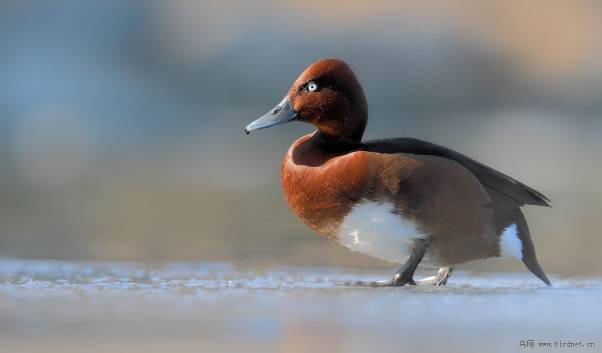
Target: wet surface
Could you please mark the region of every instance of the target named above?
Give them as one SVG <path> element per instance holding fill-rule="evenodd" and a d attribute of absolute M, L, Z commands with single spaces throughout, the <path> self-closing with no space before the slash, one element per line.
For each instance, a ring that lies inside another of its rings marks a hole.
<path fill-rule="evenodd" d="M 521 341 L 533 339 L 537 351 L 602 351 L 602 278 L 560 278 L 552 276 L 553 288 L 547 288 L 529 273 L 511 274 L 491 273 L 478 275 L 460 271 L 454 274 L 446 287 L 420 286 L 397 288 L 376 288 L 350 285 L 345 282 L 382 280 L 391 276 L 391 270 L 283 267 L 277 268 L 242 268 L 226 263 L 171 263 L 163 264 L 65 262 L 0 259 L 0 340 L 13 351 L 139 351 L 227 351 L 237 349 L 248 351 L 349 351 L 353 352 L 421 350 L 432 351 L 519 351 Z M 584 347 L 556 348 L 555 341 L 581 343 Z M 552 348 L 537 348 L 538 342 L 551 343 Z"/>

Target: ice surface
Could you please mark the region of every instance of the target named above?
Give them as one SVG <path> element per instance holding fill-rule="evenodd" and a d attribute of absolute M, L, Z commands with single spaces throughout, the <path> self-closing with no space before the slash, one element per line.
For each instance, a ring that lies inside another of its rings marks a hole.
<path fill-rule="evenodd" d="M 561 278 L 550 276 L 555 288 L 547 288 L 529 273 L 511 274 L 492 273 L 476 275 L 462 272 L 454 273 L 446 287 L 421 286 L 397 288 L 375 288 L 345 285 L 346 282 L 388 279 L 392 270 L 281 267 L 248 269 L 226 263 L 182 263 L 152 264 L 105 262 L 99 263 L 0 259 L 0 342 L 11 351 L 45 352 L 108 351 L 233 351 L 349 351 L 353 352 L 422 350 L 427 351 L 521 351 L 520 341 L 532 339 L 536 342 L 573 341 L 596 344 L 595 348 L 571 348 L 580 351 L 600 351 L 602 346 L 602 280 L 598 278 Z M 533 349 L 550 352 L 555 348 L 537 348 Z"/>

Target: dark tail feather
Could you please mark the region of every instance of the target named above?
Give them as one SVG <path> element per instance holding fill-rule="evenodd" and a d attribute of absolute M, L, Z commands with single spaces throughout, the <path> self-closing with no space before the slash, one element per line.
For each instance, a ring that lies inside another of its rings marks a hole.
<path fill-rule="evenodd" d="M 517 210 L 516 219 L 519 237 L 522 243 L 522 261 L 529 270 L 549 287 L 553 286 L 552 285 L 539 263 L 537 259 L 534 246 L 530 234 L 527 223 L 524 216 L 520 210 Z"/>
<path fill-rule="evenodd" d="M 549 287 L 553 286 L 552 285 L 535 257 L 528 259 L 524 257 L 523 257 L 522 261 L 531 272 L 541 280 Z"/>

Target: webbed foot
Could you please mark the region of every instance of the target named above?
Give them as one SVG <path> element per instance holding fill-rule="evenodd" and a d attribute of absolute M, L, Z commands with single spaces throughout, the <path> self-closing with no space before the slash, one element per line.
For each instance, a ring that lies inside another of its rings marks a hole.
<path fill-rule="evenodd" d="M 436 275 L 424 278 L 417 281 L 417 284 L 421 285 L 425 285 L 444 286 L 447 282 L 453 271 L 453 267 L 443 267 L 439 269 Z"/>

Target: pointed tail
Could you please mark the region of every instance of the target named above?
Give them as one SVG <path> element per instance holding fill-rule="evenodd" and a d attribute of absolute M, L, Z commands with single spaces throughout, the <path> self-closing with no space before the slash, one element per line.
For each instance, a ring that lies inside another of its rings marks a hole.
<path fill-rule="evenodd" d="M 516 210 L 516 216 L 515 220 L 518 227 L 518 236 L 522 243 L 522 261 L 529 270 L 549 287 L 553 286 L 552 285 L 539 263 L 535 251 L 526 220 L 520 209 Z"/>

